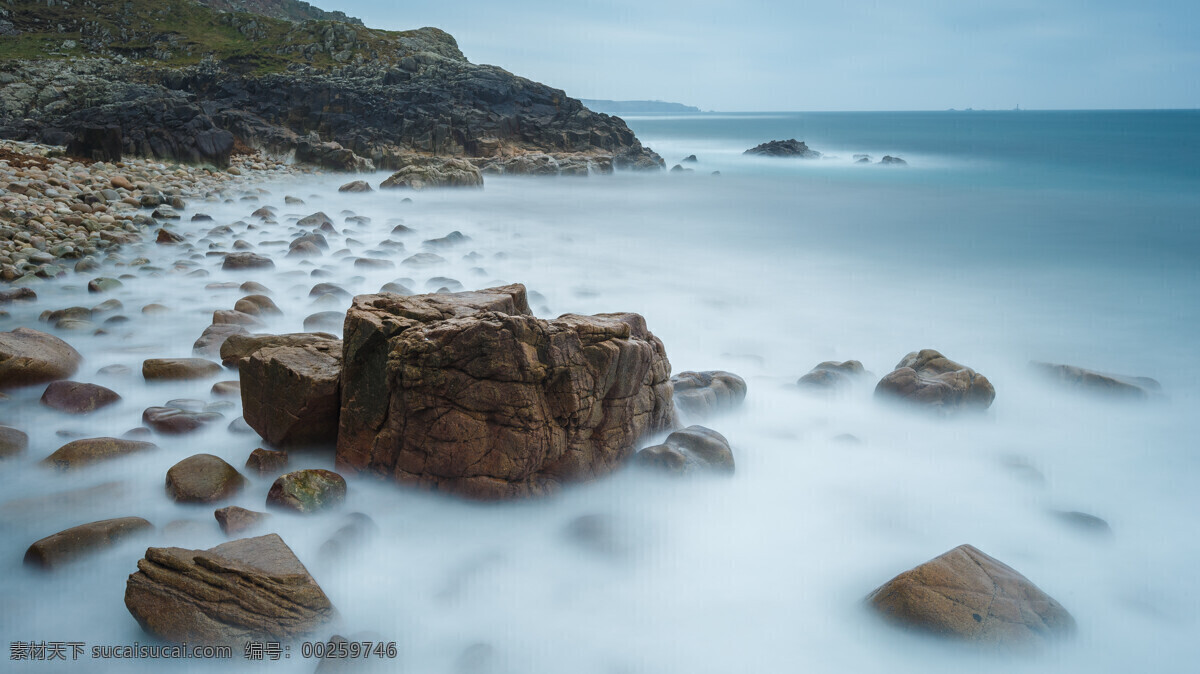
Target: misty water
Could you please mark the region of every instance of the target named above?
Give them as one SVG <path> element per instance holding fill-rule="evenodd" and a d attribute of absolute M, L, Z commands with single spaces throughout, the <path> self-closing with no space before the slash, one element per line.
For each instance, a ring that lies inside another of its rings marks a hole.
<path fill-rule="evenodd" d="M 325 634 L 398 642 L 397 670 L 452 673 L 477 660 L 485 672 L 655 673 L 841 671 L 1182 671 L 1200 658 L 1200 541 L 1193 535 L 1200 502 L 1199 401 L 1200 225 L 1200 116 L 1196 113 L 813 114 L 630 118 L 634 131 L 672 165 L 694 152 L 693 172 L 558 178 L 488 177 L 484 191 L 336 193 L 345 175 L 306 176 L 262 184 L 258 200 L 191 204 L 178 227 L 196 247 L 192 268 L 174 266 L 189 251 L 148 243 L 121 251 L 126 261 L 144 254 L 161 272 L 118 266 L 37 285 L 38 303 L 11 305 L 0 330 L 24 325 L 55 332 L 86 356 L 76 380 L 103 384 L 123 395 L 122 403 L 81 418 L 38 406 L 42 387 L 19 390 L 0 406 L 0 421 L 30 434 L 30 451 L 2 464 L 0 584 L 5 640 L 81 641 L 90 645 L 151 643 L 122 604 L 126 581 L 148 544 L 206 548 L 225 541 L 208 506 L 174 505 L 162 490 L 167 468 L 193 453 L 214 453 L 240 468 L 260 440 L 225 428 L 240 414 L 235 400 L 221 421 L 189 436 L 156 436 L 157 451 L 60 474 L 38 463 L 73 437 L 117 436 L 139 425 L 143 409 L 182 397 L 213 401 L 210 381 L 145 384 L 139 374 L 143 358 L 186 356 L 216 309 L 230 309 L 242 291 L 205 289 L 214 282 L 258 280 L 285 312 L 263 331 L 301 332 L 306 315 L 345 308 L 308 297 L 314 283 L 333 282 L 358 295 L 398 279 L 418 292 L 522 283 L 540 295 L 530 302 L 537 315 L 637 311 L 665 344 L 674 371 L 725 369 L 745 377 L 750 391 L 740 410 L 704 422 L 730 439 L 738 468 L 732 478 L 669 479 L 631 469 L 543 500 L 483 505 L 350 476 L 347 502 L 336 512 L 304 517 L 276 513 L 270 522 L 317 579 L 342 616 Z M 863 597 L 897 574 L 966 542 L 1016 568 L 1070 611 L 1079 625 L 1075 636 L 1034 657 L 1002 659 L 896 631 L 864 609 Z M 909 352 L 932 347 L 988 376 L 997 398 L 985 415 L 941 420 L 876 402 L 873 384 Z M 29 543 L 69 526 L 131 514 L 151 520 L 158 529 L 54 574 L 32 572 L 20 563 Z M 1142 404 L 1091 397 L 1042 379 L 1027 366 L 1032 359 L 1159 379 L 1167 397 Z M 37 320 L 42 310 L 97 303 L 119 298 L 130 321 L 103 326 L 108 334 L 56 331 Z M 876 376 L 833 398 L 808 395 L 794 383 L 820 361 L 858 359 Z M 306 262 L 285 256 L 296 218 L 325 211 L 339 227 L 327 255 Z M 203 232 L 230 223 L 235 234 L 210 237 L 219 252 L 244 238 L 278 265 L 271 272 L 223 272 Z M 351 511 L 368 513 L 380 529 L 375 539 L 333 559 L 320 549 Z M 740 152 L 767 139 L 793 137 L 830 156 L 819 160 L 751 159 Z M 436 267 L 410 268 L 399 262 L 452 230 L 471 237 Z M 611 544 L 595 546 L 568 533 L 572 520 L 600 514 L 611 524 Z M 252 484 L 228 504 L 262 511 L 269 481 L 248 474 Z M 236 665 L 249 671 L 312 671 L 294 646 L 287 662 Z M 1111 536 L 1079 528 L 1058 513 L 1081 511 L 1107 520 Z M 162 662 L 88 662 L 88 672 L 162 669 Z M 908 168 L 856 165 L 854 153 L 901 155 Z M 332 451 L 294 454 L 291 468 L 333 467 Z M 277 206 L 280 225 L 247 229 L 260 205 Z M 88 278 L 125 275 L 121 289 L 89 295 Z M 351 262 L 356 255 L 389 256 L 396 268 L 363 270 Z M 88 499 L 37 498 L 117 481 Z M 195 661 L 171 666 L 228 671 L 229 664 Z M 113 363 L 128 365 L 133 375 L 97 374 Z M 151 302 L 168 306 L 165 315 L 140 313 Z M 372 222 L 342 224 L 351 212 Z M 391 234 L 401 221 L 415 232 Z M 196 211 L 215 221 L 189 222 Z"/>

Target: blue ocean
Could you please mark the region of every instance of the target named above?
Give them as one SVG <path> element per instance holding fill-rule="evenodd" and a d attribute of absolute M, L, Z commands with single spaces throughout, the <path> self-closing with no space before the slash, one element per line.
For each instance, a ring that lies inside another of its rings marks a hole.
<path fill-rule="evenodd" d="M 240 237 L 276 260 L 275 270 L 227 273 L 216 256 L 192 256 L 208 273 L 198 279 L 173 246 L 132 245 L 98 275 L 144 277 L 113 292 L 131 319 L 113 334 L 69 337 L 87 359 L 90 380 L 128 393 L 124 401 L 88 419 L 86 433 L 117 435 L 140 423 L 141 410 L 173 398 L 208 398 L 208 383 L 135 387 L 95 369 L 154 356 L 186 356 L 216 309 L 228 309 L 242 294 L 207 284 L 258 280 L 282 310 L 263 330 L 298 333 L 307 314 L 330 310 L 308 296 L 318 268 L 352 294 L 371 293 L 399 276 L 419 292 L 523 282 L 534 292 L 537 315 L 638 311 L 664 344 L 674 370 L 729 370 L 749 383 L 744 407 L 705 423 L 729 438 L 737 464 L 734 477 L 671 481 L 629 470 L 544 500 L 485 507 L 368 480 L 351 480 L 346 509 L 369 512 L 383 533 L 347 560 L 324 565 L 318 552 L 340 519 L 276 516 L 277 527 L 342 614 L 338 633 L 397 641 L 405 671 L 522 673 L 933 672 L 1190 671 L 1200 659 L 1200 540 L 1193 534 L 1200 505 L 1200 349 L 1200 111 L 947 111 L 886 113 L 711 113 L 627 118 L 639 138 L 681 171 L 551 178 L 488 176 L 482 191 L 398 193 L 338 194 L 344 175 L 314 175 L 264 183 L 254 204 L 234 198 L 189 206 L 177 230 L 222 251 Z M 894 630 L 864 609 L 863 597 L 892 577 L 966 542 L 1007 563 L 1060 602 L 1077 620 L 1075 637 L 1036 657 L 1007 659 L 962 652 Z M 224 423 L 170 441 L 153 456 L 61 477 L 35 464 L 60 444 L 61 421 L 23 390 L 4 403 L 32 436 L 28 462 L 6 464 L 5 504 L 57 490 L 120 482 L 124 490 L 94 506 L 90 519 L 138 514 L 155 522 L 166 539 L 171 521 L 190 523 L 189 548 L 224 541 L 210 511 L 161 499 L 163 473 L 185 455 L 208 451 L 240 467 L 259 439 L 230 433 Z M 28 620 L 30 634 L 63 634 L 92 643 L 132 643 L 144 637 L 120 598 L 140 541 L 118 546 L 61 583 L 45 584 L 19 563 L 28 541 L 73 524 L 71 513 L 0 506 L 5 549 L 0 557 L 0 597 Z M 908 353 L 933 348 L 987 376 L 997 395 L 986 414 L 942 420 L 878 403 L 873 386 Z M 353 267 L 354 255 L 382 248 L 398 219 L 416 232 L 409 245 L 457 230 L 471 239 L 437 266 L 417 271 Z M 339 221 L 330 254 L 313 262 L 288 257 L 286 233 L 247 226 L 251 210 L 268 203 L 286 224 L 320 209 Z M 1163 394 L 1142 402 L 1095 397 L 1040 376 L 1030 360 L 1158 380 Z M 40 284 L 37 307 L 14 306 L 2 326 L 37 325 L 41 307 L 95 304 L 79 277 Z M 859 360 L 872 375 L 834 395 L 811 395 L 795 383 L 821 361 Z M 610 523 L 618 554 L 598 553 L 568 536 L 571 521 L 594 514 Z M 816 160 L 743 155 L 761 142 L 794 138 L 824 155 Z M 263 483 L 229 504 L 260 510 Z M 269 671 L 312 671 L 313 664 L 296 658 Z M 1102 519 L 1108 529 L 1082 527 L 1066 512 Z M 332 455 L 300 457 L 305 467 L 333 467 Z M 139 313 L 150 302 L 171 308 L 166 316 Z M 159 273 L 125 265 L 143 255 Z M 879 165 L 883 156 L 901 157 L 906 166 Z M 204 234 L 214 225 L 231 224 L 233 232 Z M 190 223 L 198 210 L 216 222 Z M 225 667 L 195 661 L 196 672 Z"/>

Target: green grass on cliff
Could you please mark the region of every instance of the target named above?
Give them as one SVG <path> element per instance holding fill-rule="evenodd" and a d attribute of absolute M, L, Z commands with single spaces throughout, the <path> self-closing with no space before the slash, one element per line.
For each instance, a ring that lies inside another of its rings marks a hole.
<path fill-rule="evenodd" d="M 148 65 L 171 66 L 195 65 L 209 56 L 238 71 L 250 73 L 279 72 L 296 63 L 322 68 L 335 65 L 332 50 L 326 49 L 323 35 L 330 33 L 353 34 L 358 42 L 352 50 L 376 62 L 398 59 L 396 40 L 410 33 L 374 30 L 358 25 L 319 21 L 296 23 L 258 15 L 218 12 L 191 0 L 72 0 L 68 6 L 47 6 L 45 0 L 0 0 L 0 7 L 7 8 L 20 36 L 0 38 L 0 60 L 56 59 L 117 54 Z M 75 42 L 75 47 L 62 47 L 67 40 Z"/>

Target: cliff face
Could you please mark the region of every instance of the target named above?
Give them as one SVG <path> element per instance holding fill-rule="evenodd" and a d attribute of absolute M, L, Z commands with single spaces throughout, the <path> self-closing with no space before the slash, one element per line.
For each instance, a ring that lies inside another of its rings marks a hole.
<path fill-rule="evenodd" d="M 0 5 L 17 36 L 0 44 L 0 136 L 72 146 L 87 155 L 91 150 L 80 134 L 121 147 L 123 153 L 195 162 L 224 163 L 237 143 L 337 169 L 392 168 L 412 152 L 471 157 L 494 157 L 536 152 L 611 155 L 617 168 L 660 168 L 663 161 L 639 142 L 621 119 L 590 111 L 562 91 L 514 75 L 496 67 L 469 63 L 449 34 L 432 28 L 401 32 L 380 31 L 336 21 L 291 21 L 252 14 L 221 12 L 189 0 L 91 0 L 55 1 L 0 0 Z"/>
<path fill-rule="evenodd" d="M 309 20 L 330 20 L 359 25 L 363 25 L 361 20 L 347 15 L 340 11 L 325 11 L 300 0 L 196 0 L 202 4 L 219 11 L 248 13 L 295 22 L 301 22 Z"/>

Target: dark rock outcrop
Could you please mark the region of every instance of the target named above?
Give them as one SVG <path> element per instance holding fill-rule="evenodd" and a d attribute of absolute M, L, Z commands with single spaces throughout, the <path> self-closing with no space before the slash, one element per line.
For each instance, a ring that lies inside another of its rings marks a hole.
<path fill-rule="evenodd" d="M 876 397 L 896 399 L 943 413 L 949 413 L 961 410 L 983 410 L 990 406 L 995 397 L 995 390 L 987 378 L 971 369 L 948 359 L 935 350 L 926 349 L 919 352 L 910 353 L 897 365 L 895 370 L 880 380 L 875 389 Z"/>
<path fill-rule="evenodd" d="M 674 376 L 670 380 L 672 385 L 675 404 L 679 411 L 696 419 L 704 419 L 714 414 L 731 410 L 740 406 L 746 397 L 747 387 L 745 380 L 733 373 L 722 371 L 712 371 L 696 372 L 686 371 Z"/>
<path fill-rule="evenodd" d="M 634 458 L 635 464 L 658 470 L 679 475 L 697 472 L 707 472 L 732 474 L 735 468 L 734 459 L 731 448 L 726 438 L 714 430 L 702 426 L 694 425 L 670 434 L 663 444 L 648 447 L 638 452 Z"/>
<path fill-rule="evenodd" d="M 336 611 L 315 580 L 278 535 L 269 535 L 233 541 L 208 550 L 190 550 L 178 548 L 149 548 L 138 564 L 138 571 L 128 578 L 125 596 L 126 607 L 146 632 L 166 641 L 196 644 L 239 644 L 249 641 L 286 640 L 311 634 L 336 616 Z"/>
<path fill-rule="evenodd" d="M 347 314 L 337 459 L 339 468 L 373 473 L 403 482 L 484 500 L 546 494 L 566 482 L 586 480 L 608 473 L 630 455 L 641 437 L 672 428 L 675 418 L 665 349 L 637 314 L 565 315 L 549 322 L 531 315 L 524 286 L 514 285 L 480 291 L 403 297 L 389 294 L 358 296 Z"/>
<path fill-rule="evenodd" d="M 990 650 L 1021 651 L 1039 647 L 1054 639 L 1072 634 L 1075 627 L 1075 620 L 1060 604 L 1015 570 L 969 545 L 962 545 L 934 559 L 901 574 L 871 593 L 866 600 L 885 620 L 900 627 L 934 635 L 966 641 Z"/>
<path fill-rule="evenodd" d="M 787 140 L 774 140 L 766 142 L 747 150 L 742 154 L 776 157 L 786 157 L 817 158 L 821 157 L 821 153 L 811 149 L 803 142 L 795 139 Z"/>

